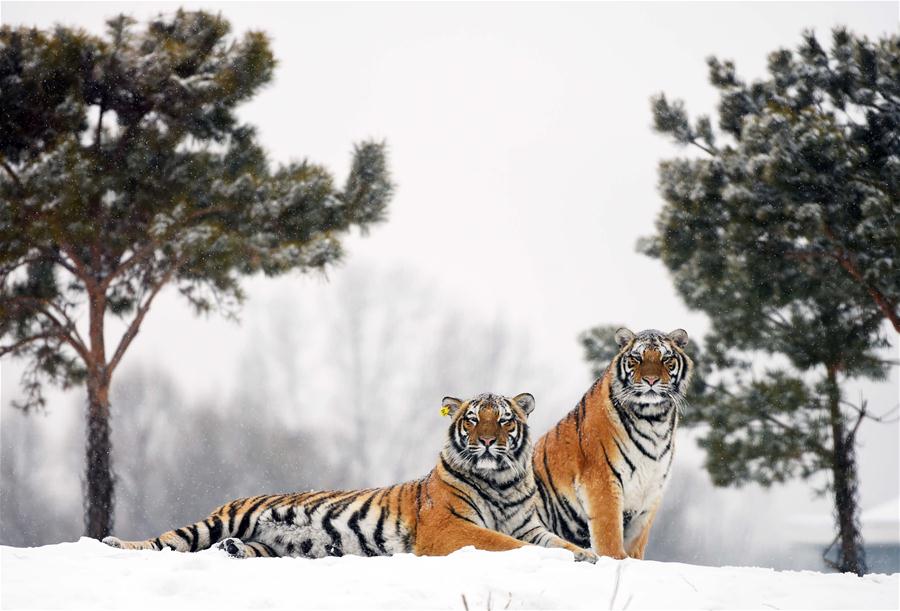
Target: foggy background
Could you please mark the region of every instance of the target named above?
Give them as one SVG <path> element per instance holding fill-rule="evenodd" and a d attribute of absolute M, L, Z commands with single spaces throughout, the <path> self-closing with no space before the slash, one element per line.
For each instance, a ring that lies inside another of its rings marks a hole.
<path fill-rule="evenodd" d="M 115 379 L 113 393 L 113 464 L 117 477 L 115 534 L 124 538 L 144 538 L 198 519 L 214 507 L 237 496 L 313 488 L 373 486 L 420 476 L 432 468 L 448 422 L 438 415 L 441 397 L 488 391 L 535 394 L 538 406 L 531 419 L 535 439 L 573 407 L 592 381 L 576 335 L 598 323 L 624 324 L 634 329 L 683 327 L 697 340 L 709 328 L 705 317 L 681 304 L 661 263 L 634 252 L 637 238 L 651 233 L 662 200 L 655 189 L 658 159 L 687 154 L 651 132 L 650 95 L 660 91 L 683 100 L 694 115 L 715 111 L 715 91 L 707 82 L 706 56 L 734 59 L 742 79 L 761 77 L 769 51 L 798 45 L 802 28 L 811 27 L 824 38 L 839 23 L 873 38 L 897 28 L 897 3 L 623 4 L 518 4 L 2 3 L 2 24 L 50 27 L 57 22 L 101 33 L 106 18 L 123 11 L 139 20 L 179 7 L 220 11 L 238 34 L 254 28 L 269 34 L 279 63 L 273 83 L 238 113 L 255 127 L 275 162 L 309 158 L 345 176 L 353 141 L 385 138 L 397 190 L 386 223 L 346 241 L 347 261 L 327 274 L 248 280 L 240 323 L 194 316 L 173 290 L 161 293 Z M 690 430 L 679 432 L 676 468 L 650 541 L 647 558 L 698 563 L 824 569 L 815 548 L 799 542 L 797 517 L 831 515 L 830 506 L 803 481 L 773 488 L 714 489 Z M 82 531 L 83 391 L 51 391 L 46 412 L 24 416 L 9 405 L 18 394 L 21 363 L 0 360 L 0 485 L 0 543 L 34 545 L 77 539 Z M 862 511 L 898 497 L 898 425 L 865 424 L 860 432 L 859 467 Z M 865 395 L 876 413 L 900 403 L 896 367 L 887 381 L 847 386 Z M 822 547 L 832 539 L 827 520 Z"/>

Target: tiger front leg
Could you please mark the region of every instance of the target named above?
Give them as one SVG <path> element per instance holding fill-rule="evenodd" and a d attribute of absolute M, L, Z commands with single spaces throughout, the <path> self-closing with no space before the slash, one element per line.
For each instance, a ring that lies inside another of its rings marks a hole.
<path fill-rule="evenodd" d="M 585 549 L 571 543 L 559 537 L 546 529 L 542 532 L 540 532 L 533 542 L 544 547 L 566 549 L 574 554 L 576 562 L 580 562 L 585 561 L 593 564 L 597 562 L 598 557 L 593 551 Z"/>
<path fill-rule="evenodd" d="M 506 551 L 522 547 L 527 544 L 508 535 L 467 522 L 455 519 L 448 524 L 443 523 L 436 527 L 419 529 L 415 550 L 416 555 L 429 555 L 440 556 L 447 555 L 466 546 L 473 546 L 478 549 L 488 551 Z"/>
<path fill-rule="evenodd" d="M 588 479 L 584 486 L 580 499 L 588 515 L 588 524 L 592 550 L 598 554 L 616 559 L 623 559 L 628 557 L 624 545 L 623 510 L 623 490 L 618 481 L 613 479 L 611 475 L 600 473 Z"/>
<path fill-rule="evenodd" d="M 580 547 L 558 536 L 545 527 L 535 513 L 528 521 L 515 530 L 520 533 L 519 538 L 524 541 L 531 544 L 549 548 L 558 548 L 565 549 L 573 553 L 577 562 L 586 561 L 592 563 L 596 563 L 598 556 L 593 552 Z"/>
<path fill-rule="evenodd" d="M 261 542 L 256 541 L 244 542 L 239 539 L 229 537 L 220 542 L 216 547 L 221 550 L 225 551 L 229 557 L 234 558 L 267 557 L 278 557 L 277 552 L 271 547 Z"/>

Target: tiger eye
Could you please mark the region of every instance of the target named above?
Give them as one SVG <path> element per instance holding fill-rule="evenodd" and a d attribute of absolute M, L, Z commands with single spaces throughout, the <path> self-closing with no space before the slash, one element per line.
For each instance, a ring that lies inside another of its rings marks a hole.
<path fill-rule="evenodd" d="M 629 366 L 633 367 L 637 366 L 638 362 L 638 361 L 635 357 L 629 356 L 627 362 Z"/>

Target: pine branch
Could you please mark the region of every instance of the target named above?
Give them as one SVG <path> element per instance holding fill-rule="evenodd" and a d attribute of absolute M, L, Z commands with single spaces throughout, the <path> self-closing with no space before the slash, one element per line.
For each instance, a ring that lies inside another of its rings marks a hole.
<path fill-rule="evenodd" d="M 0 164 L 16 185 L 17 187 L 22 188 L 22 184 L 17 174 L 14 170 L 9 164 L 6 159 L 0 158 Z"/>
<path fill-rule="evenodd" d="M 765 312 L 764 315 L 768 321 L 780 329 L 788 331 L 792 328 L 789 322 L 786 321 L 779 313 L 775 312 Z"/>
<path fill-rule="evenodd" d="M 23 267 L 31 264 L 40 262 L 45 260 L 45 256 L 43 254 L 39 254 L 30 257 L 26 257 L 18 259 L 8 264 L 0 265 L 0 284 L 4 283 L 9 275 L 13 272 Z"/>
<path fill-rule="evenodd" d="M 176 261 L 164 275 L 152 287 L 146 300 L 139 308 L 134 318 L 123 335 L 107 367 L 106 372 L 107 377 L 111 376 L 113 372 L 121 360 L 132 341 L 139 331 L 143 320 L 159 290 L 170 280 L 182 262 Z"/>
<path fill-rule="evenodd" d="M 896 305 L 876 287 L 867 282 L 860 271 L 855 260 L 842 246 L 836 235 L 830 228 L 826 226 L 825 230 L 826 236 L 836 244 L 836 250 L 828 252 L 800 251 L 787 252 L 784 256 L 788 259 L 805 260 L 827 258 L 835 260 L 853 279 L 857 283 L 866 290 L 878 308 L 896 331 L 900 334 L 900 315 L 897 311 Z"/>
<path fill-rule="evenodd" d="M 693 145 L 702 150 L 711 156 L 715 157 L 718 151 L 716 149 L 707 147 L 701 144 L 697 141 L 696 137 L 692 136 L 687 141 L 688 143 Z"/>
<path fill-rule="evenodd" d="M 784 423 L 773 416 L 763 411 L 760 416 L 765 420 L 774 423 L 786 431 L 797 434 L 801 434 L 802 430 Z M 816 442 L 809 440 L 810 445 L 819 453 L 825 455 L 830 453 L 829 449 Z"/>
<path fill-rule="evenodd" d="M 799 432 L 798 429 L 783 422 L 771 415 L 765 412 L 761 413 L 761 415 L 764 420 L 771 422 L 777 425 L 786 431 L 793 432 Z"/>
<path fill-rule="evenodd" d="M 858 267 L 855 257 L 845 247 L 843 243 L 832 228 L 826 224 L 824 230 L 826 235 L 837 247 L 837 252 L 833 255 L 843 269 L 859 284 L 866 289 L 878 308 L 891 323 L 895 331 L 900 333 L 900 314 L 898 314 L 896 305 L 876 287 L 866 281 Z"/>
<path fill-rule="evenodd" d="M 73 321 L 61 307 L 47 300 L 24 296 L 16 296 L 3 299 L 8 303 L 21 306 L 43 315 L 48 319 L 54 330 L 33 336 L 37 340 L 48 333 L 61 339 L 72 346 L 82 358 L 86 364 L 90 362 L 89 353 Z M 50 306 L 60 314 L 66 322 L 65 325 L 44 306 Z"/>
<path fill-rule="evenodd" d="M 85 348 L 86 344 L 77 329 L 76 323 L 60 305 L 50 300 L 44 300 L 45 303 L 55 310 L 56 310 L 66 323 L 65 327 L 67 331 L 74 333 L 73 339 L 81 346 Z"/>
<path fill-rule="evenodd" d="M 68 268 L 73 274 L 84 282 L 86 286 L 93 286 L 96 282 L 84 262 L 82 261 L 75 255 L 74 250 L 69 244 L 63 241 L 60 241 L 60 248 L 70 259 L 74 268 Z"/>
<path fill-rule="evenodd" d="M 57 332 L 46 332 L 27 337 L 7 346 L 0 346 L 0 357 L 13 353 L 20 348 L 33 342 L 43 339 L 60 338 L 60 334 Z"/>
<path fill-rule="evenodd" d="M 96 129 L 94 143 L 94 148 L 97 153 L 99 153 L 101 145 L 102 127 L 103 117 L 105 110 L 102 99 L 99 106 L 99 114 Z"/>
<path fill-rule="evenodd" d="M 137 250 L 133 251 L 130 257 L 120 262 L 101 283 L 101 287 L 105 290 L 115 278 L 135 265 L 145 260 L 157 249 L 170 242 L 180 230 L 184 229 L 187 222 L 198 221 L 205 216 L 228 212 L 228 208 L 224 206 L 213 206 L 190 213 L 173 226 L 173 229 L 160 237 L 151 240 Z"/>
<path fill-rule="evenodd" d="M 80 276 L 73 264 L 68 261 L 57 252 L 51 250 L 52 256 L 54 261 L 74 276 L 80 279 Z"/>

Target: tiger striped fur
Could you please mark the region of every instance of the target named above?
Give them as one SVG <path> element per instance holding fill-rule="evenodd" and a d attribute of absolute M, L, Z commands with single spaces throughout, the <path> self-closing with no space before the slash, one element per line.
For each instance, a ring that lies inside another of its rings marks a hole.
<path fill-rule="evenodd" d="M 414 553 L 420 555 L 445 555 L 466 546 L 495 551 L 509 550 L 528 544 L 565 548 L 573 552 L 578 560 L 595 561 L 597 556 L 566 541 L 547 530 L 538 516 L 536 488 L 531 463 L 532 449 L 526 418 L 534 406 L 534 398 L 527 393 L 511 398 L 486 393 L 464 402 L 448 396 L 442 406 L 453 417 L 437 466 L 424 478 L 384 488 L 350 491 L 331 491 L 259 496 L 237 500 L 220 507 L 202 521 L 144 541 L 123 541 L 111 536 L 103 540 L 111 546 L 130 549 L 197 551 L 217 544 L 233 556 L 289 556 L 318 557 L 349 554 L 368 556 Z"/>
<path fill-rule="evenodd" d="M 574 544 L 614 558 L 643 558 L 651 527 L 671 471 L 679 413 L 691 375 L 693 363 L 683 350 L 688 341 L 687 333 L 680 329 L 667 334 L 654 330 L 643 331 L 636 335 L 627 329 L 619 329 L 614 336 L 620 349 L 601 378 L 595 381 L 575 408 L 536 443 L 533 461 L 540 499 L 539 510 L 542 520 L 549 529 Z"/>

